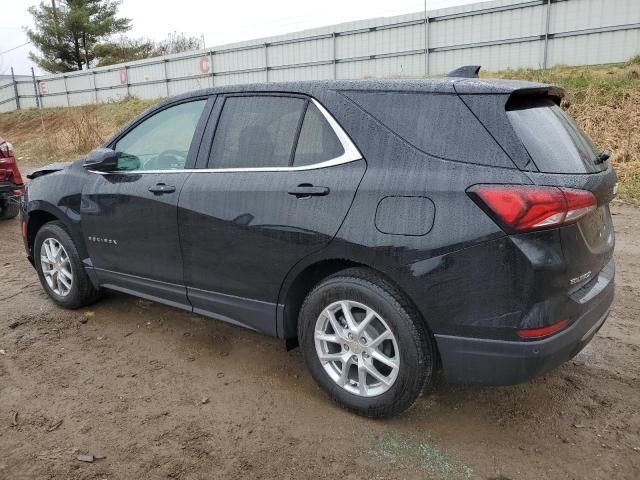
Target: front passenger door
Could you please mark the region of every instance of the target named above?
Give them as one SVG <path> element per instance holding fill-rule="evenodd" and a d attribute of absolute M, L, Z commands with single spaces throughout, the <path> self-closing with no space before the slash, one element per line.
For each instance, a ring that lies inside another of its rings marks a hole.
<path fill-rule="evenodd" d="M 148 117 L 118 138 L 111 146 L 118 155 L 118 170 L 102 173 L 94 173 L 94 178 L 83 190 L 81 213 L 83 230 L 93 266 L 102 286 L 127 292 L 131 291 L 171 305 L 190 308 L 183 283 L 182 261 L 178 236 L 177 205 L 179 194 L 189 174 L 186 168 L 193 165 L 206 118 L 207 98 L 201 98 L 168 106 Z"/>

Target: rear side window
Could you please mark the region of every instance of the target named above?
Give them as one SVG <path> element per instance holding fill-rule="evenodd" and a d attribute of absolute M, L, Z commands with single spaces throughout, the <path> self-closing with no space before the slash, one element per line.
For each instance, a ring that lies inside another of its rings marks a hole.
<path fill-rule="evenodd" d="M 423 152 L 442 158 L 476 164 L 514 168 L 515 166 L 504 152 L 457 95 L 404 92 L 347 91 L 343 93 L 354 101 L 374 117 L 405 140 Z"/>
<path fill-rule="evenodd" d="M 524 145 L 535 164 L 541 172 L 554 173 L 587 173 L 601 171 L 607 168 L 606 162 L 597 166 L 594 162 L 598 154 L 597 150 L 590 140 L 575 123 L 558 105 L 548 98 L 518 100 L 516 104 L 512 102 L 507 106 L 507 115 L 516 133 Z"/>
<path fill-rule="evenodd" d="M 294 160 L 294 166 L 300 166 L 309 165 L 322 162 L 336 158 L 344 154 L 344 149 L 334 131 L 320 111 L 314 104 L 310 102 L 307 109 L 301 130 L 296 149 Z"/>
<path fill-rule="evenodd" d="M 291 97 L 269 96 L 247 96 L 245 97 L 229 97 L 225 101 L 215 133 L 211 154 L 208 164 L 209 168 L 289 167 L 299 122 L 304 111 L 305 100 Z"/>

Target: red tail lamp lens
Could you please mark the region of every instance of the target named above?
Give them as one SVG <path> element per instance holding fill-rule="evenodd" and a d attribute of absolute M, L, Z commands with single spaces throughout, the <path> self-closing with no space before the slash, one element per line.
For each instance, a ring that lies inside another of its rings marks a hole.
<path fill-rule="evenodd" d="M 503 185 L 477 185 L 469 189 L 469 194 L 477 201 L 481 202 L 498 223 L 510 230 L 519 232 L 554 227 L 573 222 L 577 220 L 596 208 L 597 204 L 595 196 L 590 192 L 582 190 L 560 187 L 550 187 Z"/>
<path fill-rule="evenodd" d="M 542 338 L 547 337 L 565 328 L 569 324 L 569 320 L 565 319 L 545 327 L 529 329 L 522 329 L 518 331 L 518 335 L 523 338 L 532 339 Z"/>

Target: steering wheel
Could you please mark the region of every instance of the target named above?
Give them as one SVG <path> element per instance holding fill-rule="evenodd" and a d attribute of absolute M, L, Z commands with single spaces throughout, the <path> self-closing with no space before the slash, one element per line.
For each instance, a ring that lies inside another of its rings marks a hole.
<path fill-rule="evenodd" d="M 151 159 L 144 164 L 144 168 L 147 170 L 156 170 L 183 169 L 186 161 L 186 153 L 182 151 L 169 149 L 162 152 L 152 159 Z"/>

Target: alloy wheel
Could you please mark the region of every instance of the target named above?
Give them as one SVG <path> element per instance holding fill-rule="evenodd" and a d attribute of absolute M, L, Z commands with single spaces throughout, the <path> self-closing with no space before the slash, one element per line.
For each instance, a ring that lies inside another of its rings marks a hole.
<path fill-rule="evenodd" d="M 68 295 L 73 285 L 73 272 L 68 254 L 60 242 L 54 238 L 46 238 L 41 245 L 40 259 L 42 272 L 47 283 L 51 290 L 59 296 L 64 297 Z"/>
<path fill-rule="evenodd" d="M 397 378 L 400 366 L 400 356 L 397 341 L 389 326 L 381 316 L 371 308 L 361 303 L 348 300 L 341 300 L 331 304 L 322 311 L 316 322 L 314 333 L 316 352 L 324 369 L 333 381 L 346 391 L 359 396 L 372 397 L 386 392 L 394 383 Z"/>

